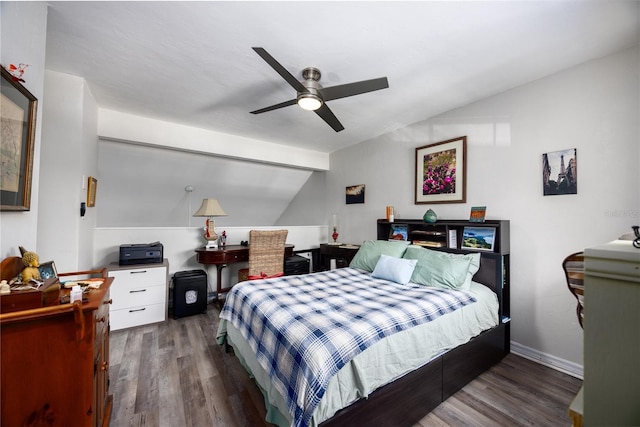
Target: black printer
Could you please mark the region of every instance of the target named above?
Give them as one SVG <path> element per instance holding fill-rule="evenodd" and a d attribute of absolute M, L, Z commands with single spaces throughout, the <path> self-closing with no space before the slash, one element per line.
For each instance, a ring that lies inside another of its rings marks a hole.
<path fill-rule="evenodd" d="M 159 242 L 152 242 L 154 243 L 140 244 L 125 244 L 120 246 L 119 255 L 119 265 L 133 265 L 142 264 L 163 263 L 163 245 Z"/>

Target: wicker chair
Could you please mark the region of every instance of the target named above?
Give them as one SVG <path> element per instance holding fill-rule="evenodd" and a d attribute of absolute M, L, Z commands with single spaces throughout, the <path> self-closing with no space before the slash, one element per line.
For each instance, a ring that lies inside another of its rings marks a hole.
<path fill-rule="evenodd" d="M 564 270 L 568 288 L 575 297 L 578 303 L 576 309 L 576 311 L 580 326 L 583 327 L 584 315 L 584 252 L 578 252 L 570 255 L 565 258 L 562 264 Z"/>
<path fill-rule="evenodd" d="M 288 234 L 288 230 L 251 230 L 249 241 L 249 268 L 239 270 L 239 281 L 256 279 L 261 278 L 276 277 L 283 274 L 284 268 L 284 255 L 286 239 Z"/>

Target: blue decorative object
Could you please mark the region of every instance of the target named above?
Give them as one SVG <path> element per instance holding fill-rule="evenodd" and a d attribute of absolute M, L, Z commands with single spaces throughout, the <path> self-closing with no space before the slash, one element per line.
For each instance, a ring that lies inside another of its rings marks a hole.
<path fill-rule="evenodd" d="M 423 217 L 423 220 L 428 223 L 435 223 L 437 220 L 437 216 L 435 212 L 431 209 L 427 210 Z"/>

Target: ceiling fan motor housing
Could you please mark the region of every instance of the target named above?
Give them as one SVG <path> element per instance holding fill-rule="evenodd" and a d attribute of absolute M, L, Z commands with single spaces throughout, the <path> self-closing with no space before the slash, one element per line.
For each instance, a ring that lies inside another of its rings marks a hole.
<path fill-rule="evenodd" d="M 320 80 L 321 76 L 321 74 L 320 70 L 314 67 L 306 67 L 302 72 L 303 78 L 306 80 L 315 80 L 316 82 Z"/>
<path fill-rule="evenodd" d="M 302 73 L 304 80 L 301 84 L 308 90 L 304 92 L 297 92 L 297 102 L 302 108 L 315 110 L 321 106 L 324 102 L 323 98 L 320 91 L 322 88 L 318 81 L 322 75 L 317 68 L 309 67 L 304 69 Z M 314 100 L 317 102 L 311 107 L 305 107 L 304 99 L 309 101 Z"/>

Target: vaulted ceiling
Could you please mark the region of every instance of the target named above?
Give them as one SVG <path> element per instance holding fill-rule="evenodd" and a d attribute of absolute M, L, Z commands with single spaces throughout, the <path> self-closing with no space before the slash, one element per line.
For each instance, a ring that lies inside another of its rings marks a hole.
<path fill-rule="evenodd" d="M 639 2 L 638 1 L 432 1 L 320 2 L 300 1 L 150 2 L 51 2 L 49 6 L 46 69 L 84 77 L 100 107 L 205 129 L 329 153 L 593 59 L 636 45 L 638 41 Z M 294 105 L 254 116 L 250 111 L 295 98 L 295 90 L 251 48 L 263 47 L 298 80 L 304 67 L 314 66 L 322 71 L 321 83 L 326 87 L 386 76 L 390 88 L 326 103 L 346 129 L 337 133 L 315 114 Z"/>

